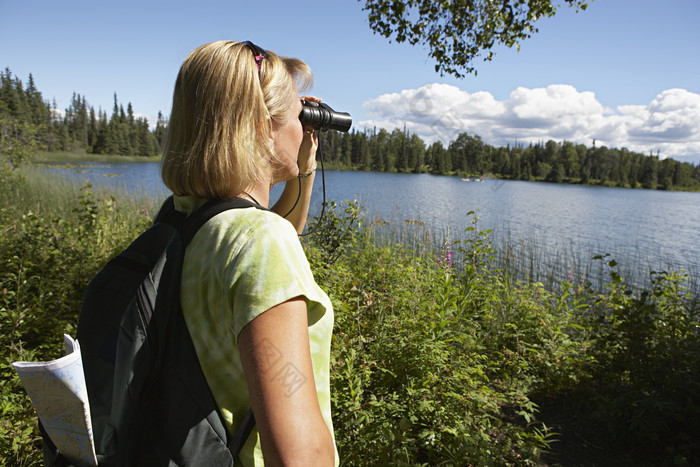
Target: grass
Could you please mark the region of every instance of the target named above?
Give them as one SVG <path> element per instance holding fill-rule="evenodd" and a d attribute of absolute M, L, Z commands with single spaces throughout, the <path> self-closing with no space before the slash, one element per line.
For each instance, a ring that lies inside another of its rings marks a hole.
<path fill-rule="evenodd" d="M 501 232 L 497 238 L 491 238 L 495 251 L 495 266 L 514 281 L 522 281 L 530 283 L 541 283 L 549 290 L 558 290 L 560 282 L 571 281 L 602 291 L 609 283 L 609 275 L 604 263 L 593 258 L 602 254 L 609 253 L 603 246 L 584 252 L 573 248 L 574 245 L 553 247 L 543 246 L 534 238 L 514 238 L 510 232 Z M 448 229 L 435 229 L 420 219 L 399 221 L 395 219 L 387 220 L 379 216 L 369 220 L 366 225 L 375 241 L 387 245 L 403 245 L 413 254 L 422 257 L 433 255 L 435 251 L 447 248 L 456 241 L 465 241 L 465 232 L 452 232 Z M 621 267 L 621 273 L 633 289 L 640 291 L 651 286 L 651 272 L 655 270 L 672 271 L 682 269 L 683 265 L 667 264 L 655 267 L 650 264 L 645 265 L 643 252 L 639 251 L 630 257 L 618 254 L 614 256 Z M 692 295 L 700 297 L 700 278 L 689 274 L 688 283 Z M 478 213 L 473 213 L 472 218 L 477 221 L 477 227 L 469 233 L 473 236 L 478 228 Z"/>
<path fill-rule="evenodd" d="M 474 227 L 429 253 L 420 254 L 398 242 L 403 234 L 425 238 L 421 224 L 399 225 L 372 222 L 361 229 L 360 242 L 347 242 L 348 253 L 329 266 L 326 257 L 310 250 L 316 271 L 338 299 L 337 391 L 340 445 L 355 465 L 382 465 L 389 460 L 432 465 L 680 465 L 699 461 L 698 425 L 687 411 L 696 412 L 698 406 L 686 404 L 698 393 L 700 358 L 700 307 L 687 290 L 687 277 L 673 273 L 653 275 L 647 288 L 639 290 L 629 287 L 619 263 L 606 255 L 592 262 L 609 281 L 601 288 L 565 277 L 550 291 L 539 282 L 518 280 L 502 268 L 498 253 L 490 243 L 489 233 Z M 394 452 L 387 458 L 367 456 L 373 445 L 378 453 Z M 432 448 L 419 441 L 427 439 L 442 446 Z M 380 445 L 375 433 L 392 446 Z M 333 223 L 335 215 L 331 209 L 327 223 Z M 336 225 L 347 231 L 346 221 Z M 458 403 L 447 397 L 458 394 Z"/>

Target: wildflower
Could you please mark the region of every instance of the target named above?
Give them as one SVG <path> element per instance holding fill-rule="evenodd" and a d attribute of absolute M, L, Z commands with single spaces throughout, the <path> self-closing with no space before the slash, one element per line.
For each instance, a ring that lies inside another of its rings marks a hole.
<path fill-rule="evenodd" d="M 452 250 L 445 250 L 444 247 L 439 256 L 437 261 L 440 266 L 449 274 L 452 267 L 452 257 L 453 253 Z"/>

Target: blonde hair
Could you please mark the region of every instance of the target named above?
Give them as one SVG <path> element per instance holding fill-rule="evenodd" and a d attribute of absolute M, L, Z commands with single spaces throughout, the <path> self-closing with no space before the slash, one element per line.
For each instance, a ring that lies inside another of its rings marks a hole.
<path fill-rule="evenodd" d="M 277 159 L 270 140 L 270 121 L 281 123 L 288 118 L 297 97 L 294 87 L 295 81 L 301 91 L 309 88 L 313 79 L 310 68 L 302 60 L 279 56 L 269 51 L 258 67 L 253 50 L 244 43 L 231 41 L 217 41 L 199 47 L 191 52 L 181 66 L 175 86 L 171 113 L 161 166 L 161 176 L 165 185 L 176 195 L 191 195 L 208 199 L 233 197 L 263 180 Z"/>

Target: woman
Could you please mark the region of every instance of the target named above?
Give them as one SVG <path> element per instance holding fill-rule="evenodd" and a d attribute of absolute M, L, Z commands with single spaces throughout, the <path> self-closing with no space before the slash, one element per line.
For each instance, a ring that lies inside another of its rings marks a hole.
<path fill-rule="evenodd" d="M 280 199 L 270 211 L 255 208 L 235 209 L 219 214 L 202 227 L 187 248 L 183 268 L 181 297 L 183 313 L 207 381 L 231 433 L 235 431 L 251 405 L 257 425 L 238 456 L 243 465 L 337 465 L 330 410 L 329 365 L 333 312 L 328 296 L 316 285 L 297 235 L 304 229 L 314 177 L 317 140 L 311 128 L 303 128 L 298 118 L 301 106 L 297 88 L 305 89 L 312 83 L 311 71 L 304 62 L 267 52 L 250 43 L 220 41 L 201 46 L 190 53 L 178 73 L 162 166 L 162 179 L 174 194 L 176 209 L 190 213 L 209 199 L 241 197 L 268 208 L 270 188 L 276 183 L 287 182 Z"/>

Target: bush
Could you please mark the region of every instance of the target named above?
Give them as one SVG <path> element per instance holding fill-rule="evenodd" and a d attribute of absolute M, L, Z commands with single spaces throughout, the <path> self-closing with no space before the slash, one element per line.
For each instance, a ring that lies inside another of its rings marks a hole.
<path fill-rule="evenodd" d="M 635 293 L 618 273 L 616 262 L 605 257 L 597 257 L 608 264 L 611 281 L 606 292 L 598 295 L 589 312 L 590 326 L 595 332 L 591 355 L 598 363 L 590 385 L 586 388 L 595 408 L 591 413 L 592 421 L 603 427 L 631 452 L 635 451 L 651 459 L 660 454 L 663 459 L 671 459 L 682 464 L 700 460 L 700 358 L 700 310 L 688 291 L 688 276 L 678 272 L 651 272 L 651 289 Z"/>
<path fill-rule="evenodd" d="M 417 257 L 400 246 L 379 246 L 363 237 L 354 242 L 358 246 L 334 265 L 326 280 L 336 311 L 332 378 L 336 435 L 342 462 L 347 465 L 426 464 L 521 465 L 536 464 L 552 435 L 547 427 L 536 421 L 537 408 L 528 395 L 534 384 L 544 378 L 540 362 L 566 345 L 556 346 L 553 341 L 562 341 L 566 333 L 539 328 L 542 313 L 530 313 L 542 309 L 550 297 L 540 287 L 524 288 L 506 292 L 505 283 L 496 271 L 488 270 L 492 253 L 488 241 L 488 233 L 476 232 L 475 240 L 466 242 L 454 251 L 451 244 L 426 259 Z M 530 304 L 532 308 L 514 307 L 514 302 Z M 462 258 L 461 266 L 456 265 L 458 255 Z M 360 238 L 368 232 L 355 232 Z"/>
<path fill-rule="evenodd" d="M 90 186 L 84 187 L 73 212 L 46 214 L 28 209 L 22 203 L 22 190 L 27 188 L 26 184 L 20 184 L 14 193 L 16 197 L 3 199 L 8 203 L 0 209 L 0 223 L 3 227 L 0 238 L 0 347 L 2 354 L 0 363 L 0 465 L 41 465 L 41 444 L 34 411 L 11 364 L 16 360 L 33 361 L 54 359 L 63 354 L 62 333 L 74 335 L 84 290 L 88 282 L 100 267 L 150 222 L 144 215 L 126 216 L 113 197 L 95 198 Z"/>

